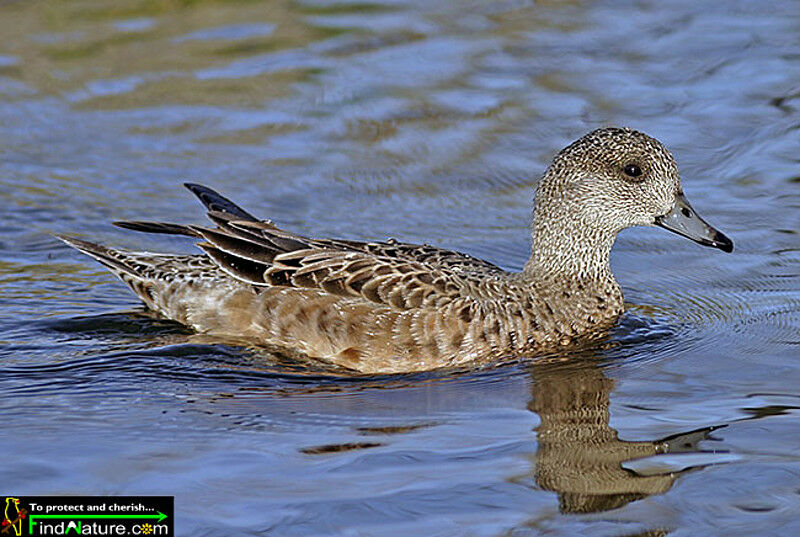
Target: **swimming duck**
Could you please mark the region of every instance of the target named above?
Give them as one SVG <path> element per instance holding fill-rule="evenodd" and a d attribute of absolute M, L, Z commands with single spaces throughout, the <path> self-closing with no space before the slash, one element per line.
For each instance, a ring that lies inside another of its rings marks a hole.
<path fill-rule="evenodd" d="M 623 311 L 623 295 L 608 265 L 610 252 L 619 231 L 632 226 L 660 226 L 705 245 L 731 252 L 734 243 L 696 214 L 683 194 L 677 166 L 670 152 L 656 139 L 628 128 L 603 128 L 589 133 L 559 152 L 539 183 L 535 194 L 530 258 L 520 272 L 507 272 L 491 263 L 454 251 L 390 240 L 379 242 L 308 238 L 279 228 L 269 220 L 260 220 L 215 191 L 197 184 L 185 184 L 204 204 L 213 227 L 154 222 L 114 222 L 119 226 L 137 231 L 183 235 L 198 239 L 203 253 L 192 255 L 153 254 L 118 250 L 66 236 L 58 237 L 102 263 L 124 282 L 153 310 L 201 332 L 279 348 L 363 373 L 405 372 L 490 361 L 498 358 L 551 352 L 608 330 Z"/>

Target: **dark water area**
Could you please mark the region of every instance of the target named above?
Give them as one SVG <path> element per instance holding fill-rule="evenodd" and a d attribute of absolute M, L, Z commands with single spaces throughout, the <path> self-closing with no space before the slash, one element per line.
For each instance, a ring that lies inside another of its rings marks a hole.
<path fill-rule="evenodd" d="M 184 536 L 258 536 L 795 535 L 800 529 L 800 2 L 754 2 L 421 2 L 86 0 L 54 2 L 0 1 L 0 365 L 0 451 L 5 454 L 1 490 L 17 494 L 175 494 L 176 528 Z M 653 228 L 621 233 L 611 261 L 630 307 L 605 345 L 566 355 L 475 370 L 348 378 L 255 349 L 207 339 L 145 312 L 128 290 L 97 264 L 55 240 L 50 233 L 70 233 L 130 249 L 192 252 L 191 240 L 128 233 L 107 223 L 121 218 L 203 223 L 202 209 L 180 183 L 188 180 L 213 186 L 258 215 L 305 234 L 363 239 L 391 237 L 453 248 L 516 270 L 527 260 L 531 198 L 537 180 L 557 150 L 593 128 L 611 124 L 632 126 L 659 138 L 676 154 L 686 193 L 698 211 L 735 240 L 737 250 L 730 256 Z"/>

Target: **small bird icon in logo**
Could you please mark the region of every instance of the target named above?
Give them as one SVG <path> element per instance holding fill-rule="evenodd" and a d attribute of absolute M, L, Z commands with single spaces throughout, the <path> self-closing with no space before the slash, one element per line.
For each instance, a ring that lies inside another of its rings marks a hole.
<path fill-rule="evenodd" d="M 25 516 L 26 512 L 24 509 L 20 510 L 19 505 L 20 501 L 18 498 L 6 497 L 6 503 L 3 518 L 0 529 L 0 533 L 4 534 L 8 534 L 10 530 L 13 530 L 14 534 L 18 537 L 22 536 L 22 521 Z"/>

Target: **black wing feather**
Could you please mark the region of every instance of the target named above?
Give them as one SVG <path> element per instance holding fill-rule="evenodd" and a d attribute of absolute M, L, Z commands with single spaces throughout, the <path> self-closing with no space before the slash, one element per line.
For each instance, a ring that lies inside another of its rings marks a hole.
<path fill-rule="evenodd" d="M 191 183 L 184 183 L 184 186 L 197 196 L 209 211 L 218 211 L 223 213 L 227 213 L 243 220 L 258 221 L 258 219 L 230 200 L 217 192 L 209 188 L 202 185 Z"/>

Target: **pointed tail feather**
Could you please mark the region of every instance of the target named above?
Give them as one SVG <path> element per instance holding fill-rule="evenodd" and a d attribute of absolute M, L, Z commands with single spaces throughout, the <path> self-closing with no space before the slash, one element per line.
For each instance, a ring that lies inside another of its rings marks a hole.
<path fill-rule="evenodd" d="M 78 239 L 70 236 L 58 234 L 53 235 L 70 246 L 95 259 L 108 268 L 117 275 L 125 274 L 135 278 L 142 278 L 135 269 L 127 263 L 126 257 L 119 251 L 94 243 Z"/>

